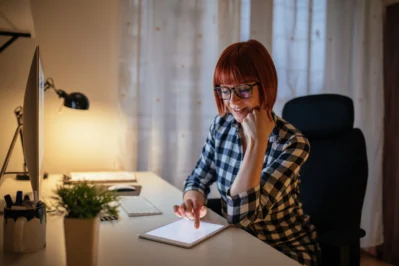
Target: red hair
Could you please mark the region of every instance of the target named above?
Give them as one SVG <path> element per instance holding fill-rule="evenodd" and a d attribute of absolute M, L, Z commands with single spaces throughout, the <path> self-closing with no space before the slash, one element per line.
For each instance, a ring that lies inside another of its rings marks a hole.
<path fill-rule="evenodd" d="M 234 85 L 253 81 L 257 81 L 260 85 L 258 85 L 260 99 L 260 103 L 263 108 L 272 108 L 276 100 L 278 80 L 274 63 L 267 49 L 259 42 L 255 40 L 250 40 L 248 41 L 235 43 L 227 47 L 222 53 L 215 67 L 213 83 L 214 87 L 222 85 Z M 218 110 L 220 115 L 224 115 L 225 111 L 223 100 L 222 101 L 214 91 L 214 95 Z"/>

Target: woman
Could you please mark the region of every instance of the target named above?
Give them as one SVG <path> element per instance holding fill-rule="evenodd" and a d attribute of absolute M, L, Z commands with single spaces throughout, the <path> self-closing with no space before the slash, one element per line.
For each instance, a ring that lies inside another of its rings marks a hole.
<path fill-rule="evenodd" d="M 232 44 L 224 50 L 217 63 L 214 74 L 214 94 L 219 113 L 210 128 L 208 136 L 200 157 L 193 171 L 186 181 L 184 188 L 184 202 L 179 206 L 174 206 L 174 213 L 180 217 L 194 220 L 195 228 L 199 227 L 200 218 L 206 215 L 205 203 L 212 183 L 216 182 L 222 200 L 222 213 L 229 223 L 242 228 L 303 265 L 316 265 L 318 250 L 315 227 L 311 224 L 308 216 L 304 214 L 299 198 L 299 170 L 308 158 L 310 148 L 308 140 L 293 126 L 275 115 L 272 111 L 277 92 L 277 76 L 273 60 L 264 46 L 256 40 Z"/>

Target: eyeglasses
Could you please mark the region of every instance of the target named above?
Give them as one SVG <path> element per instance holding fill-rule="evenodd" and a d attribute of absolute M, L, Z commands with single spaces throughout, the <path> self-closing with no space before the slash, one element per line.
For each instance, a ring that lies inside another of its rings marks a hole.
<path fill-rule="evenodd" d="M 233 91 L 239 98 L 246 99 L 251 97 L 252 95 L 254 85 L 255 86 L 260 84 L 256 82 L 253 84 L 242 84 L 238 85 L 235 87 L 231 88 L 220 86 L 214 88 L 214 90 L 217 94 L 220 99 L 226 100 L 230 100 L 232 92 Z"/>

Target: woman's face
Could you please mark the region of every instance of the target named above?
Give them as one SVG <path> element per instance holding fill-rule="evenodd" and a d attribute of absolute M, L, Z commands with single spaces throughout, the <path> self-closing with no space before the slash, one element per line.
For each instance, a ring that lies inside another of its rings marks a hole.
<path fill-rule="evenodd" d="M 240 84 L 233 85 L 223 84 L 221 85 L 223 93 L 223 90 L 226 94 L 228 87 L 231 95 L 229 100 L 224 100 L 224 104 L 228 110 L 232 113 L 234 117 L 237 122 L 241 123 L 248 114 L 256 107 L 260 107 L 260 102 L 259 85 L 254 85 L 248 95 L 252 95 L 248 98 L 241 98 L 236 94 L 241 90 L 243 96 L 246 92 L 245 87 L 240 85 L 252 85 L 256 83 L 255 81 L 251 82 L 248 82 Z M 234 87 L 235 91 L 231 90 Z"/>

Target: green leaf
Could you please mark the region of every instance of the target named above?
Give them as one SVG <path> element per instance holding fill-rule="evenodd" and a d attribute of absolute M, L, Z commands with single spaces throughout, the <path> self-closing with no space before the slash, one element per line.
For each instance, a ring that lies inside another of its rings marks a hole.
<path fill-rule="evenodd" d="M 97 187 L 96 185 L 85 182 L 68 185 L 65 184 L 58 187 L 55 191 L 58 197 L 54 197 L 58 210 L 65 213 L 66 217 L 71 218 L 94 218 L 100 214 L 118 216 L 119 199 L 115 192 L 109 191 L 102 187 Z"/>

